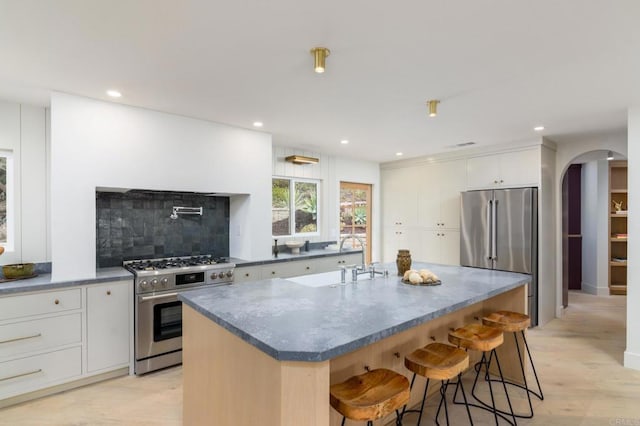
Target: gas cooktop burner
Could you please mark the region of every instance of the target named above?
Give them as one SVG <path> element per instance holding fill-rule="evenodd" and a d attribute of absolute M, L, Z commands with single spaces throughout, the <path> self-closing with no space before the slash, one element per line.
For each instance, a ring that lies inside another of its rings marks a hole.
<path fill-rule="evenodd" d="M 138 271 L 152 271 L 176 268 L 181 268 L 197 266 L 228 264 L 228 259 L 223 257 L 215 257 L 208 255 L 203 255 L 201 256 L 181 257 L 160 259 L 138 260 L 125 262 L 125 266 L 131 270 Z"/>

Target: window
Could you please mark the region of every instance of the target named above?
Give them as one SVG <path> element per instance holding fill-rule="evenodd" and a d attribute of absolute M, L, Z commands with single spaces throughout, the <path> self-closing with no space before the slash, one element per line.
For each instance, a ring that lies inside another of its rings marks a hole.
<path fill-rule="evenodd" d="M 9 251 L 13 250 L 13 238 L 14 234 L 13 229 L 13 166 L 13 160 L 10 153 L 0 151 L 0 245 Z"/>
<path fill-rule="evenodd" d="M 303 180 L 280 178 L 272 178 L 272 236 L 280 236 L 304 234 L 314 234 L 318 232 L 318 213 L 317 209 L 318 193 L 318 182 Z"/>

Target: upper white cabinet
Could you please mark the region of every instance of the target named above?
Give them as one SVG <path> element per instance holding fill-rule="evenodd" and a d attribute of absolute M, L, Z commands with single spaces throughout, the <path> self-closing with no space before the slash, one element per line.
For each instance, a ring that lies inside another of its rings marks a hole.
<path fill-rule="evenodd" d="M 467 189 L 481 189 L 503 187 L 536 186 L 539 185 L 541 161 L 538 147 L 526 150 L 502 153 L 470 158 L 467 161 Z"/>
<path fill-rule="evenodd" d="M 132 327 L 131 314 L 133 293 L 131 283 L 126 281 L 91 286 L 87 287 L 87 372 L 93 372 L 119 366 L 128 366 L 130 355 L 130 340 Z"/>
<path fill-rule="evenodd" d="M 418 221 L 419 225 L 428 229 L 459 229 L 460 201 L 460 193 L 466 189 L 466 165 L 464 160 L 457 160 L 424 166 L 424 178 L 419 186 L 417 184 L 418 196 Z"/>
<path fill-rule="evenodd" d="M 412 226 L 417 224 L 418 212 L 418 186 L 422 185 L 426 179 L 423 169 L 415 166 L 403 168 L 382 170 L 381 175 L 382 199 L 382 213 L 384 226 Z"/>

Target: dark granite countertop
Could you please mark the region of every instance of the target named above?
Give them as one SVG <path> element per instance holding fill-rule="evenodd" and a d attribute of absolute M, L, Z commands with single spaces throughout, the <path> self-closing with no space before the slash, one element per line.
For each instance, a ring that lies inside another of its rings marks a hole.
<path fill-rule="evenodd" d="M 530 282 L 531 275 L 464 267 L 439 265 L 414 262 L 414 269 L 429 268 L 441 278 L 443 285 L 430 287 L 403 284 L 397 276 L 380 277 L 372 280 L 364 274 L 356 284 L 339 285 L 339 272 L 325 273 L 296 278 L 263 280 L 257 286 L 255 282 L 184 292 L 178 296 L 181 301 L 279 361 L 324 361 L 341 355 L 462 308 L 487 299 Z M 381 266 L 395 272 L 395 265 L 390 263 Z"/>
<path fill-rule="evenodd" d="M 277 258 L 273 256 L 270 258 L 255 260 L 246 260 L 235 258 L 229 258 L 230 262 L 236 263 L 236 267 L 244 267 L 269 264 L 282 262 L 286 262 L 334 256 L 346 255 L 355 253 L 362 254 L 362 249 L 345 249 L 341 252 L 337 250 L 321 249 L 313 249 L 306 252 L 302 250 L 300 254 L 283 253 L 279 253 Z"/>
<path fill-rule="evenodd" d="M 122 281 L 131 280 L 133 283 L 133 275 L 122 267 L 113 267 L 109 268 L 101 268 L 96 271 L 96 277 L 83 279 L 59 281 L 52 281 L 50 273 L 42 274 L 32 278 L 0 283 L 0 296 L 36 291 L 49 290 L 82 285 L 95 284 L 114 281 Z"/>

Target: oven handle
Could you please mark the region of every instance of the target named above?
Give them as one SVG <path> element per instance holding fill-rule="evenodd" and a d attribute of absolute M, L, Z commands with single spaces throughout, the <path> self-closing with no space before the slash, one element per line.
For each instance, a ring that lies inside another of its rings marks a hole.
<path fill-rule="evenodd" d="M 140 301 L 144 302 L 145 301 L 161 299 L 171 297 L 176 297 L 178 293 L 174 293 L 176 292 L 172 293 L 164 294 L 160 295 L 148 296 L 144 296 L 140 298 Z"/>

